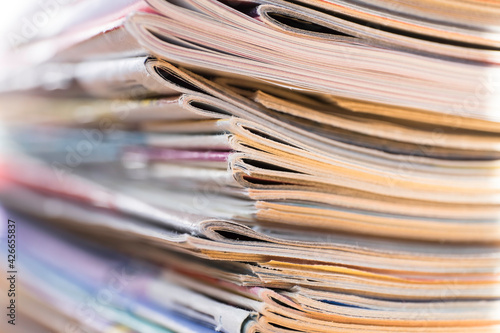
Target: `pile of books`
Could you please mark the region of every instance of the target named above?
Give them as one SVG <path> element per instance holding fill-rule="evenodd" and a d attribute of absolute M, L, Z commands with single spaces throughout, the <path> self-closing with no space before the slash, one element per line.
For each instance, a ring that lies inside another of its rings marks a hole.
<path fill-rule="evenodd" d="M 17 320 L 53 332 L 267 332 L 279 333 L 362 332 L 500 332 L 500 116 L 500 5 L 493 1 L 289 0 L 84 0 L 57 5 L 57 14 L 32 38 L 22 38 L 3 58 L 3 64 L 12 64 L 0 81 L 1 122 L 0 201 L 5 210 L 3 220 L 15 220 L 19 278 Z M 1 240 L 11 237 L 6 227 Z M 25 17 L 36 17 L 38 8 Z"/>

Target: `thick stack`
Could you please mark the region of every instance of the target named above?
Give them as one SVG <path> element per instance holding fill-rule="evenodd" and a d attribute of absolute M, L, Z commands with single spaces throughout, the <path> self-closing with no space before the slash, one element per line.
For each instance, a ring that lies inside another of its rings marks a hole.
<path fill-rule="evenodd" d="M 490 1 L 357 1 L 345 0 L 253 1 L 179 0 L 118 1 L 104 5 L 97 0 L 88 0 L 64 6 L 64 20 L 54 20 L 37 38 L 17 47 L 4 61 L 15 58 L 20 67 L 3 82 L 2 119 L 6 124 L 0 172 L 0 200 L 20 229 L 20 270 L 23 274 L 23 314 L 54 331 L 105 332 L 118 328 L 133 332 L 500 332 L 500 120 L 495 113 L 500 106 L 500 6 Z"/>

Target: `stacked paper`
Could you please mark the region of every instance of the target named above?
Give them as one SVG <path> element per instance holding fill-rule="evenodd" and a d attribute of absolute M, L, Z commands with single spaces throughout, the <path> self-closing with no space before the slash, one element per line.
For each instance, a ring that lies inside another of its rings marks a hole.
<path fill-rule="evenodd" d="M 86 0 L 63 5 L 60 14 L 33 38 L 25 40 L 4 57 L 4 64 L 12 64 L 1 83 L 2 155 L 0 163 L 0 199 L 8 219 L 16 221 L 20 279 L 18 321 L 28 320 L 55 332 L 352 332 L 500 332 L 500 121 L 496 113 L 500 105 L 500 7 L 492 1 L 387 1 L 178 0 L 116 1 Z"/>

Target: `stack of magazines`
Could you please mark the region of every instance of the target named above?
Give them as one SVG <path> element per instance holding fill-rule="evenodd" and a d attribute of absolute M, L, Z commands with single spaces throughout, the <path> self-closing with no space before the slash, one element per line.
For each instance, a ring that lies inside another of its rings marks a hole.
<path fill-rule="evenodd" d="M 52 2 L 52 17 L 38 7 L 29 12 L 10 52 L 3 55 L 0 85 L 1 121 L 0 196 L 3 225 L 15 224 L 16 228 L 2 228 L 2 251 L 13 248 L 9 239 L 15 238 L 17 286 L 16 326 L 29 325 L 25 332 L 227 332 L 318 333 L 391 332 L 500 332 L 500 23 L 500 4 L 486 0 L 421 1 L 363 0 L 84 0 Z M 27 37 L 28 25 L 38 25 L 41 12 L 52 19 Z M 7 332 L 16 332 L 12 322 L 6 323 Z M 1 279 L 0 285 L 7 290 L 10 280 Z"/>

